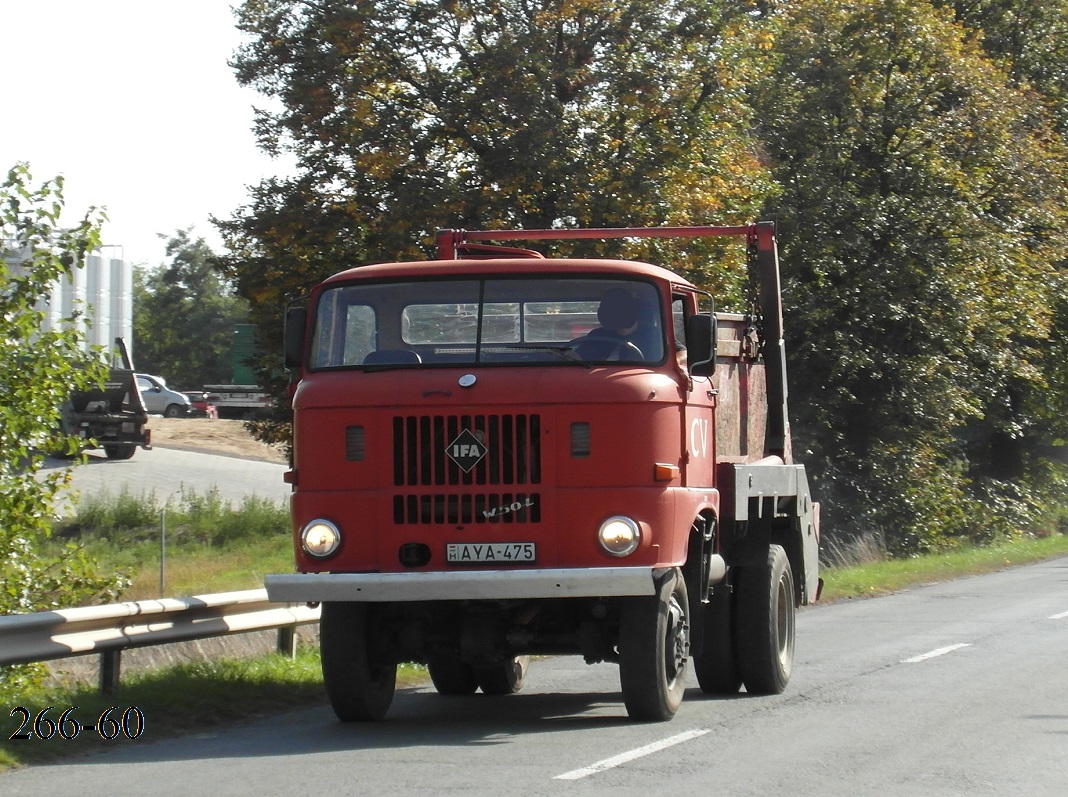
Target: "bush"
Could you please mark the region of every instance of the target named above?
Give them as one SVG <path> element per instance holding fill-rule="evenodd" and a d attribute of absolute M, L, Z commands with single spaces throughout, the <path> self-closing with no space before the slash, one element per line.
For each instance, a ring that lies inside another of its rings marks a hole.
<path fill-rule="evenodd" d="M 69 480 L 67 471 L 42 474 L 43 451 L 75 450 L 76 442 L 58 432 L 60 407 L 73 391 L 101 385 L 106 377 L 106 365 L 97 353 L 86 353 L 76 313 L 46 330 L 42 305 L 47 302 L 54 284 L 83 265 L 86 253 L 99 246 L 99 229 L 103 216 L 91 209 L 79 225 L 59 227 L 64 206 L 61 177 L 34 189 L 28 167 L 19 163 L 0 186 L 0 610 L 2 614 L 45 610 L 114 597 L 122 586 L 122 579 L 101 572 L 79 546 L 47 546 L 58 491 Z M 33 682 L 39 675 L 39 668 L 6 668 L 0 672 L 0 685 Z"/>

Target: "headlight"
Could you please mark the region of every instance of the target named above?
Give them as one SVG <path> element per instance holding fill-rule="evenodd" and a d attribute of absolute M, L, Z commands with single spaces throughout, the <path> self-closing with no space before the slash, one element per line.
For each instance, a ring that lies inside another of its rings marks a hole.
<path fill-rule="evenodd" d="M 621 557 L 628 556 L 636 550 L 640 542 L 641 535 L 639 526 L 634 520 L 623 516 L 616 516 L 608 519 L 601 524 L 598 533 L 598 540 L 605 551 L 614 556 Z"/>
<path fill-rule="evenodd" d="M 316 519 L 305 526 L 301 534 L 302 548 L 312 557 L 323 559 L 331 556 L 337 551 L 341 541 L 341 535 L 337 526 L 330 521 L 323 519 Z"/>

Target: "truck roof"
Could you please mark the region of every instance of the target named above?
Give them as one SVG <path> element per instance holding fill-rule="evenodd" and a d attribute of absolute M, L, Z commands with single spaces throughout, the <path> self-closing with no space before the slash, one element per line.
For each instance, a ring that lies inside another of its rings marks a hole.
<path fill-rule="evenodd" d="M 510 276 L 556 274 L 609 274 L 649 279 L 691 287 L 692 283 L 670 270 L 643 262 L 613 259 L 571 258 L 480 258 L 476 259 L 416 261 L 385 263 L 355 267 L 336 274 L 324 281 L 323 285 L 354 280 L 385 280 L 401 278 L 439 278 L 453 276 Z"/>

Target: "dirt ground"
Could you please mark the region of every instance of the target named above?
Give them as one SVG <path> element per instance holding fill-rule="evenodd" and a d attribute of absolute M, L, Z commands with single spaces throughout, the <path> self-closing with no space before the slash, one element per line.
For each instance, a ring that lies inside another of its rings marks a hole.
<path fill-rule="evenodd" d="M 240 420 L 197 418 L 171 418 L 151 417 L 148 426 L 151 431 L 151 441 L 153 446 L 248 458 L 285 464 L 286 459 L 283 451 L 269 446 L 254 439 Z"/>

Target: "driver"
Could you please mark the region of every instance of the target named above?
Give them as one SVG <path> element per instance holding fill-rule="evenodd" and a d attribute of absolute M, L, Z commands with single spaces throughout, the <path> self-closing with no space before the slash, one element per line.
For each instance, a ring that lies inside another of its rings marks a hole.
<path fill-rule="evenodd" d="M 590 331 L 587 335 L 575 342 L 575 353 L 584 360 L 597 361 L 617 361 L 636 362 L 644 360 L 644 355 L 631 339 L 638 327 L 640 315 L 640 305 L 637 299 L 623 288 L 613 288 L 604 295 L 599 306 L 597 317 L 601 326 Z"/>

